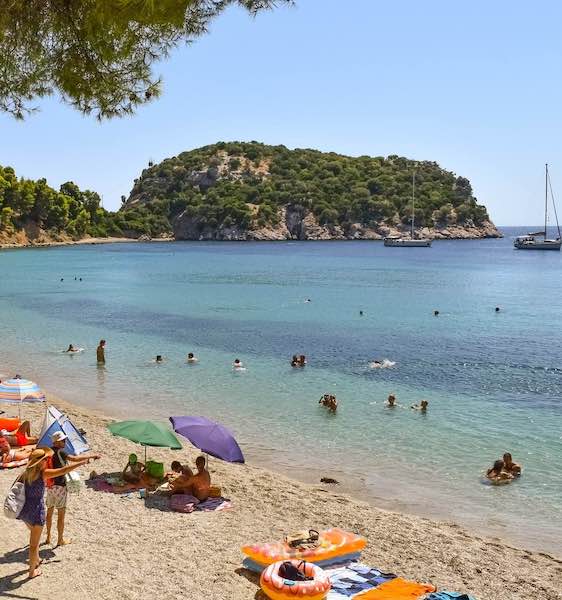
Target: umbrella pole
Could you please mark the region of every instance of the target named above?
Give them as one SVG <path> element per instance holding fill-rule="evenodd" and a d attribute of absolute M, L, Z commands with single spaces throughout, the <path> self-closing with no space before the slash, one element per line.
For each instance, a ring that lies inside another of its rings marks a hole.
<path fill-rule="evenodd" d="M 147 453 L 146 446 L 147 445 L 144 445 L 144 464 L 146 468 Z"/>

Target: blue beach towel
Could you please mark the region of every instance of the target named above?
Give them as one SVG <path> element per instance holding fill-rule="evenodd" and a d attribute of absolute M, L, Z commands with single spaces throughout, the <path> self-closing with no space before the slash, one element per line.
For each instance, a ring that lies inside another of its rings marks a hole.
<path fill-rule="evenodd" d="M 381 584 L 392 579 L 396 578 L 396 575 L 384 573 L 377 569 L 358 563 L 354 563 L 344 567 L 327 570 L 332 586 L 326 600 L 348 600 L 357 594 L 361 593 L 376 587 Z"/>
<path fill-rule="evenodd" d="M 436 592 L 427 597 L 427 600 L 476 600 L 473 597 L 463 593 L 458 593 L 452 592 L 442 591 L 440 592 Z"/>

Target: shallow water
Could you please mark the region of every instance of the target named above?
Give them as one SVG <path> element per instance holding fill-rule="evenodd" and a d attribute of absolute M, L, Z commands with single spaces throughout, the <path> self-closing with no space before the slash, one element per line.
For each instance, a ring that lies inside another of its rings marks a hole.
<path fill-rule="evenodd" d="M 69 400 L 117 414 L 154 417 L 198 413 L 221 420 L 234 430 L 249 456 L 292 473 L 333 473 L 364 495 L 383 498 L 386 505 L 457 520 L 539 549 L 562 552 L 562 349 L 559 340 L 562 311 L 562 254 L 513 251 L 510 232 L 501 240 L 436 242 L 431 249 L 386 248 L 376 242 L 205 243 L 170 243 L 95 245 L 0 252 L 0 305 L 3 337 L 0 373 L 7 377 L 15 369 Z M 511 485 L 497 489 L 480 483 L 482 471 L 506 450 L 524 464 L 524 477 Z M 326 415 L 317 401 L 324 392 L 336 393 L 340 404 L 337 416 Z M 106 368 L 95 365 L 95 347 L 102 336 L 108 340 Z M 310 364 L 303 370 L 290 369 L 289 362 L 293 353 L 306 354 Z M 392 369 L 371 369 L 368 362 L 385 357 L 397 363 Z M 428 415 L 418 414 L 407 407 L 425 397 L 430 402 Z M 383 404 L 392 391 L 402 406 L 388 410 Z M 60 352 L 71 343 L 86 349 L 72 357 Z M 239 356 L 248 370 L 234 374 L 230 363 Z M 200 357 L 198 366 L 184 363 L 188 350 Z M 162 366 L 150 361 L 157 353 L 166 357 Z"/>

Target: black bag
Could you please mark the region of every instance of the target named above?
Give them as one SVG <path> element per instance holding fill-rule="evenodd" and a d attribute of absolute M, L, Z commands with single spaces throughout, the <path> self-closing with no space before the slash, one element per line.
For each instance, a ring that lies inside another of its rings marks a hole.
<path fill-rule="evenodd" d="M 285 579 L 292 581 L 307 581 L 312 580 L 312 578 L 305 576 L 305 569 L 306 561 L 301 561 L 296 567 L 291 561 L 284 561 L 279 568 L 279 576 Z"/>

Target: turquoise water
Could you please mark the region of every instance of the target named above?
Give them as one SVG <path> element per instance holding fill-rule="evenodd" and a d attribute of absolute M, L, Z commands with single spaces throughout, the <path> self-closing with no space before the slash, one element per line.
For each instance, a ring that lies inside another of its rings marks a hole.
<path fill-rule="evenodd" d="M 119 415 L 164 418 L 172 414 L 204 414 L 222 421 L 235 431 L 248 457 L 299 476 L 333 475 L 360 495 L 378 498 L 383 505 L 456 520 L 531 546 L 562 553 L 562 348 L 559 339 L 562 316 L 562 256 L 558 253 L 514 252 L 509 232 L 504 240 L 438 242 L 430 249 L 391 249 L 375 242 L 233 243 L 167 243 L 77 246 L 0 252 L 0 308 L 2 316 L 1 375 L 18 372 L 68 400 Z M 506 450 L 524 464 L 524 477 L 508 487 L 496 488 L 480 484 L 481 472 Z M 326 415 L 316 402 L 324 392 L 336 393 L 340 404 L 337 416 Z M 95 348 L 101 337 L 108 339 L 106 368 L 96 367 Z M 292 370 L 288 363 L 293 353 L 306 354 L 310 364 L 303 370 Z M 367 364 L 378 357 L 397 361 L 394 369 L 372 370 Z M 405 408 L 423 398 L 430 400 L 427 416 Z M 392 391 L 404 408 L 386 409 L 383 402 Z M 70 342 L 86 349 L 73 357 L 60 353 Z M 233 373 L 231 363 L 237 356 L 248 366 L 245 372 Z M 183 362 L 189 350 L 201 358 L 197 366 Z M 161 366 L 150 361 L 157 353 L 165 356 Z"/>

